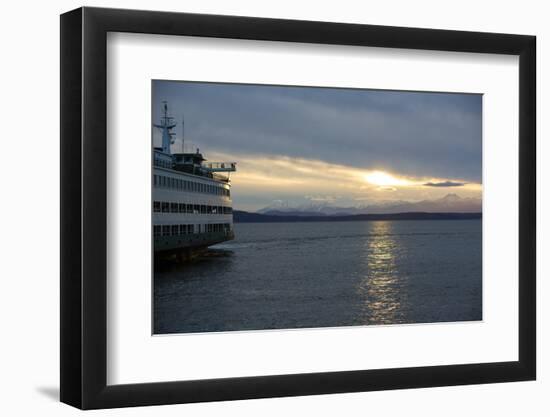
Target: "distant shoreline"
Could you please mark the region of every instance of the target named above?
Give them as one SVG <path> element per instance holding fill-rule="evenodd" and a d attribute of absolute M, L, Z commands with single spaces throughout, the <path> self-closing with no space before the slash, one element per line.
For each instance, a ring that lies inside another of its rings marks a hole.
<path fill-rule="evenodd" d="M 302 216 L 292 215 L 270 215 L 237 210 L 233 210 L 233 221 L 236 223 L 271 223 L 294 222 L 336 222 L 355 221 L 398 220 L 469 220 L 482 218 L 482 213 L 439 213 L 417 212 L 378 214 L 339 215 L 329 216 L 314 216 L 306 215 Z"/>

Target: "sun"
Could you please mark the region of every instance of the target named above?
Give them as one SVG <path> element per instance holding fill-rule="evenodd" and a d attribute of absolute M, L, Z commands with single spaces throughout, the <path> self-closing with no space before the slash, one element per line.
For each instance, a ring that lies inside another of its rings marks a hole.
<path fill-rule="evenodd" d="M 408 185 L 411 183 L 405 179 L 397 177 L 393 175 L 386 172 L 380 171 L 374 171 L 364 175 L 364 180 L 371 184 L 382 187 L 391 186 L 399 186 Z"/>

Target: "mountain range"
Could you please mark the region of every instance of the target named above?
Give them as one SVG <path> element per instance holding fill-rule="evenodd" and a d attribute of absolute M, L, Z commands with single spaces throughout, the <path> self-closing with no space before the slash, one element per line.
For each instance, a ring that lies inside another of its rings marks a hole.
<path fill-rule="evenodd" d="M 373 204 L 350 207 L 339 207 L 326 203 L 311 203 L 294 207 L 279 202 L 259 210 L 256 212 L 261 214 L 273 216 L 343 216 L 367 214 L 385 214 L 408 213 L 420 212 L 425 213 L 480 213 L 482 210 L 482 200 L 478 198 L 467 197 L 463 198 L 453 193 L 438 199 L 428 200 L 424 200 L 416 202 L 400 201 L 392 201 Z"/>

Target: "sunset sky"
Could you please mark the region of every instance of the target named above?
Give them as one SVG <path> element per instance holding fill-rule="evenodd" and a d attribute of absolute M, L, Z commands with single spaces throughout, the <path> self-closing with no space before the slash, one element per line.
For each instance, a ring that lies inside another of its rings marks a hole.
<path fill-rule="evenodd" d="M 173 152 L 181 152 L 181 119 L 185 117 L 185 149 L 189 151 L 198 147 L 208 161 L 237 161 L 237 172 L 232 174 L 233 205 L 236 209 L 255 210 L 283 202 L 290 207 L 325 204 L 341 207 L 361 206 L 399 200 L 414 201 L 439 198 L 451 193 L 464 197 L 481 198 L 482 152 L 482 95 L 384 91 L 378 90 L 294 87 L 188 82 L 153 81 L 153 121 L 159 121 L 163 100 L 168 101 L 169 111 L 177 123 Z M 160 146 L 160 132 L 155 128 L 153 138 L 155 146 Z"/>

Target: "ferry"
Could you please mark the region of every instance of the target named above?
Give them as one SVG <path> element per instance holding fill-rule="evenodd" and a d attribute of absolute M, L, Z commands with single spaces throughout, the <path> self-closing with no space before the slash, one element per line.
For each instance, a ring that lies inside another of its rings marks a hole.
<path fill-rule="evenodd" d="M 172 153 L 171 146 L 175 142 L 173 129 L 178 125 L 169 114 L 167 102 L 163 102 L 163 112 L 159 124 L 153 123 L 153 127 L 162 131 L 162 147 L 153 147 L 153 176 L 152 180 L 153 220 L 154 257 L 168 257 L 184 260 L 192 259 L 210 246 L 229 240 L 234 239 L 230 173 L 236 171 L 236 162 L 208 162 L 197 147 L 195 152 L 184 152 L 182 133 L 182 153 Z M 182 132 L 184 123 L 182 118 Z"/>

